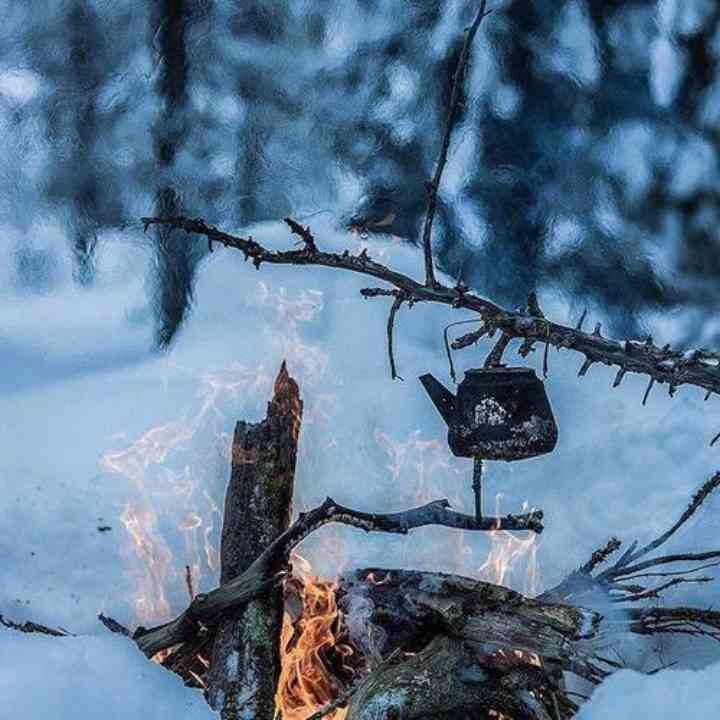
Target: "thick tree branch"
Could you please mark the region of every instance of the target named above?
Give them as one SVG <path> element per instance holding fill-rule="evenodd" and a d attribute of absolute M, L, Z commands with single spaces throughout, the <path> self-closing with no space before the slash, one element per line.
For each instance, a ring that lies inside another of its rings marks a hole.
<path fill-rule="evenodd" d="M 293 525 L 268 546 L 246 571 L 231 581 L 206 594 L 197 595 L 185 612 L 167 624 L 148 630 L 140 627 L 133 636 L 141 650 L 151 656 L 162 650 L 192 638 L 201 626 L 216 623 L 222 613 L 236 609 L 265 592 L 283 577 L 291 550 L 319 527 L 334 522 L 352 526 L 370 532 L 383 532 L 405 534 L 415 528 L 431 525 L 439 525 L 463 530 L 480 531 L 508 530 L 542 532 L 542 511 L 536 511 L 523 515 L 499 517 L 484 517 L 479 524 L 474 517 L 450 510 L 448 500 L 440 500 L 402 512 L 387 514 L 366 513 L 343 507 L 328 497 L 319 507 L 300 515 Z"/>
<path fill-rule="evenodd" d="M 453 345 L 456 349 L 469 345 L 468 338 L 475 340 L 485 334 L 500 330 L 511 338 L 524 338 L 526 345 L 541 342 L 560 348 L 568 348 L 585 356 L 584 371 L 594 363 L 616 366 L 625 373 L 635 373 L 645 375 L 674 389 L 684 384 L 695 386 L 720 394 L 720 353 L 702 350 L 684 352 L 656 346 L 650 341 L 617 341 L 603 337 L 598 327 L 591 333 L 556 323 L 527 311 L 509 311 L 460 287 L 450 287 L 438 284 L 429 287 L 370 258 L 365 250 L 356 256 L 345 250 L 343 254 L 323 252 L 307 245 L 301 250 L 271 251 L 253 239 L 233 236 L 207 224 L 204 220 L 175 217 L 146 217 L 141 220 L 146 225 L 161 224 L 202 236 L 240 251 L 259 268 L 262 263 L 289 265 L 312 265 L 345 270 L 369 276 L 388 283 L 403 294 L 408 305 L 418 302 L 435 302 L 476 312 L 484 323 L 479 330 L 455 341 Z M 368 288 L 361 292 L 366 298 L 385 295 L 398 296 L 392 289 Z"/>

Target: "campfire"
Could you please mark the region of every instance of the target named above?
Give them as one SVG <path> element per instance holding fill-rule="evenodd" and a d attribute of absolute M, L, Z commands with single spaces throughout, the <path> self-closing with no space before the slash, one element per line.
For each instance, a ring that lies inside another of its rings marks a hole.
<path fill-rule="evenodd" d="M 296 325 L 316 317 L 325 300 L 342 294 L 314 289 L 296 275 L 300 287 L 244 286 L 244 306 L 259 310 L 262 321 L 241 326 L 252 364 L 203 373 L 195 408 L 128 440 L 121 438 L 102 459 L 103 470 L 127 484 L 127 503 L 118 514 L 126 534 L 131 629 L 101 614 L 105 627 L 128 638 L 149 660 L 178 676 L 224 720 L 463 720 L 570 720 L 599 684 L 625 665 L 614 647 L 621 640 L 676 635 L 720 641 L 720 611 L 659 602 L 672 586 L 713 581 L 701 571 L 720 565 L 720 550 L 661 554 L 720 485 L 720 472 L 706 479 L 673 524 L 655 538 L 623 545 L 614 537 L 553 587 L 542 586 L 537 555 L 545 516 L 539 507 L 488 489 L 484 463 L 528 460 L 554 451 L 561 434 L 546 389 L 551 349 L 581 356 L 580 378 L 595 365 L 612 367 L 617 388 L 628 374 L 644 376 L 646 401 L 654 387 L 666 385 L 671 397 L 682 384 L 720 395 L 720 351 L 675 349 L 652 338 L 609 339 L 599 322 L 586 331 L 587 310 L 571 322 L 546 316 L 534 287 L 553 291 L 555 309 L 565 294 L 561 279 L 575 275 L 575 221 L 559 207 L 541 223 L 538 206 L 559 193 L 529 191 L 538 151 L 530 147 L 530 165 L 510 161 L 501 178 L 507 208 L 518 202 L 532 215 L 532 237 L 522 237 L 523 252 L 498 256 L 500 216 L 484 217 L 487 186 L 464 166 L 481 152 L 500 168 L 492 139 L 473 131 L 471 145 L 453 134 L 459 123 L 477 123 L 476 101 L 466 87 L 473 40 L 491 9 L 481 0 L 459 43 L 435 43 L 433 66 L 447 76 L 451 57 L 455 64 L 448 93 L 420 95 L 420 106 L 447 98 L 432 178 L 419 134 L 394 131 L 384 116 L 433 81 L 403 62 L 397 38 L 375 28 L 361 50 L 384 45 L 387 76 L 375 85 L 384 99 L 381 126 L 352 121 L 361 136 L 318 146 L 317 157 L 358 156 L 362 174 L 337 162 L 329 173 L 341 195 L 369 207 L 351 223 L 355 236 L 325 235 L 319 220 L 285 217 L 289 237 L 272 237 L 267 223 L 254 226 L 255 237 L 232 234 L 197 216 L 199 200 L 214 218 L 228 209 L 214 203 L 223 174 L 234 187 L 251 183 L 253 198 L 274 170 L 254 161 L 265 137 L 275 141 L 262 113 L 244 111 L 269 99 L 253 91 L 247 103 L 225 102 L 214 74 L 192 72 L 185 35 L 200 45 L 213 35 L 190 27 L 214 13 L 159 7 L 170 19 L 153 36 L 164 47 L 159 65 L 160 106 L 151 132 L 159 177 L 144 169 L 141 199 L 156 195 L 153 214 L 139 219 L 158 247 L 154 256 L 162 280 L 154 303 L 166 322 L 156 335 L 157 347 L 167 350 L 191 303 L 201 260 L 218 248 L 260 269 L 267 265 L 343 272 L 363 282 L 362 299 L 388 303 L 385 330 L 389 381 L 401 380 L 394 332 L 405 311 L 417 305 L 469 314 L 443 331 L 450 378 L 457 380 L 452 352 L 492 339 L 486 358 L 469 363 L 457 387 L 440 380 L 415 358 L 421 384 L 448 429 L 425 437 L 415 424 L 398 438 L 364 408 L 362 431 L 329 429 L 316 445 L 308 442 L 309 428 L 344 424 L 347 416 L 335 411 L 332 383 L 351 385 L 372 363 L 352 345 L 338 363 Z M 191 117 L 183 109 L 189 101 L 205 114 L 252 116 L 257 132 L 235 134 L 250 172 L 229 172 L 228 153 L 213 140 L 180 147 Z M 104 203 L 84 191 L 71 198 L 75 209 L 89 205 L 74 233 L 75 262 L 92 259 L 96 242 L 117 233 L 114 221 L 85 222 Z M 468 83 L 488 94 L 478 103 L 508 121 L 525 96 L 503 79 L 502 64 L 487 68 L 494 81 Z M 63 398 L 76 367 L 110 371 L 139 358 L 135 336 L 144 322 L 144 309 L 133 322 L 132 344 L 87 363 L 62 355 Z M 272 203 L 301 208 L 307 218 L 328 214 L 311 183 L 319 168 L 311 168 L 299 197 L 277 183 L 257 217 L 273 215 Z M 395 494 L 372 492 L 373 473 L 358 473 L 341 433 L 356 435 L 364 451 L 386 453 L 370 470 L 386 469 Z M 520 273 L 528 292 L 525 304 L 511 310 L 478 293 L 504 278 L 506 265 Z M 17 254 L 19 285 L 45 293 L 65 271 Z M 366 534 L 403 536 L 433 526 L 433 542 L 406 543 L 401 560 L 384 549 L 364 556 Z M 603 207 L 591 226 L 609 239 L 604 185 L 585 190 L 582 205 L 599 198 Z M 331 26 L 320 13 L 310 19 L 313 53 L 329 41 Z M 654 299 L 668 269 L 641 257 L 653 281 L 640 294 Z M 337 303 L 339 323 L 365 341 L 360 315 Z M 193 192 L 180 183 L 182 167 L 204 163 L 212 170 L 208 181 L 193 176 Z M 345 526 L 318 551 L 303 542 L 328 525 Z M 15 623 L 0 616 L 0 624 L 17 631 L 69 635 L 37 623 Z M 387 180 L 408 156 L 413 169 L 399 192 Z M 450 154 L 461 145 L 453 187 L 440 192 Z M 96 150 L 81 129 L 71 145 L 80 159 Z M 464 8 L 432 18 L 446 30 L 464 18 Z M 336 58 L 313 64 L 330 83 L 336 83 Z M 298 104 L 278 86 L 271 93 L 286 114 Z M 475 244 L 490 249 L 482 272 L 471 266 Z M 386 136 L 412 152 L 382 158 Z M 332 485 L 343 495 L 307 502 L 309 494 Z M 443 221 L 442 253 L 433 252 L 437 209 Z M 55 97 L 56 84 L 37 71 L 43 98 Z M 368 236 L 401 229 L 404 239 L 379 243 Z M 668 46 L 688 36 L 667 26 L 660 39 Z M 219 407 L 229 398 L 243 398 L 241 411 L 224 414 Z M 426 329 L 414 324 L 414 347 L 429 347 Z M 411 238 L 419 203 L 425 206 L 421 233 Z M 480 558 L 470 538 L 484 537 L 490 550 Z M 384 397 L 376 414 L 394 415 L 396 407 Z M 474 328 L 452 340 L 447 331 L 456 324 Z M 44 381 L 56 377 L 31 353 Z M 332 373 L 352 354 L 354 371 Z M 53 218 L 63 204 L 57 199 L 42 210 Z M 351 38 L 340 28 L 333 54 Z M 543 73 L 560 71 L 556 62 L 536 64 Z M 334 464 L 316 459 L 340 446 Z M 250 222 L 256 210 L 224 216 Z M 25 132 L 25 111 L 17 108 L 18 128 Z M 496 44 L 502 32 L 488 38 L 485 57 Z M 454 474 L 451 491 L 436 476 Z M 555 31 L 560 15 L 539 23 Z M 537 370 L 523 361 L 538 350 Z M 267 358 L 285 358 L 277 374 Z M 424 10 L 410 19 L 431 26 Z M 328 324 L 315 323 L 315 338 L 328 331 Z M 282 164 L 295 171 L 294 149 Z M 337 565 L 329 573 L 321 564 L 330 556 Z M 88 113 L 109 122 L 117 113 Z M 254 335 L 267 333 L 270 343 L 255 343 Z M 93 84 L 96 96 L 111 75 Z M 168 360 L 168 372 L 188 373 Z M 155 675 L 175 682 L 158 666 Z M 201 238 L 202 248 L 183 247 Z M 141 70 L 148 58 L 137 50 Z"/>
<path fill-rule="evenodd" d="M 198 593 L 198 576 L 188 561 L 184 573 L 169 568 L 162 541 L 154 548 L 158 518 L 152 511 L 126 513 L 126 526 L 137 561 L 148 566 L 133 576 L 139 584 L 135 607 L 139 622 L 164 623 L 150 629 L 138 628 L 133 637 L 144 653 L 204 692 L 209 703 L 227 718 L 255 717 L 302 720 L 370 718 L 379 706 L 387 717 L 427 719 L 463 714 L 508 720 L 569 718 L 578 710 L 578 695 L 565 684 L 569 674 L 584 683 L 582 695 L 620 666 L 606 650 L 620 637 L 630 634 L 682 633 L 720 638 L 720 614 L 691 608 L 644 606 L 640 603 L 676 583 L 707 580 L 694 574 L 718 552 L 652 557 L 654 552 L 685 523 L 720 484 L 720 475 L 710 477 L 672 528 L 645 547 L 632 546 L 613 564 L 608 563 L 621 544 L 615 538 L 555 588 L 540 589 L 537 551 L 541 526 L 533 509 L 525 508 L 522 515 L 501 516 L 501 496 L 496 497 L 494 515 L 480 518 L 450 510 L 445 501 L 432 501 L 407 511 L 381 516 L 344 507 L 331 499 L 291 520 L 290 511 L 303 410 L 299 387 L 282 364 L 263 422 L 239 422 L 231 445 L 222 454 L 233 466 L 224 504 L 221 547 L 207 552 L 221 567 L 219 588 Z M 486 561 L 459 574 L 398 568 L 346 568 L 335 578 L 320 577 L 296 547 L 317 528 L 333 521 L 372 532 L 405 533 L 429 523 L 485 533 L 491 546 Z M 108 455 L 106 464 L 144 488 L 139 476 L 152 464 L 146 458 L 165 458 L 158 436 L 172 444 L 185 435 L 150 432 L 128 450 Z M 395 446 L 386 435 L 375 436 L 389 450 L 388 471 L 399 477 L 414 448 L 430 452 L 428 465 L 436 471 L 444 465 L 435 442 L 413 439 Z M 657 587 L 638 583 L 652 568 L 682 559 L 691 564 Z M 182 586 L 191 603 L 182 615 L 169 619 L 170 584 Z M 203 520 L 180 529 L 209 538 Z M 196 544 L 186 543 L 187 558 L 192 560 Z M 124 631 L 115 621 L 104 619 L 110 629 Z M 621 609 L 617 602 L 632 602 L 632 610 Z"/>

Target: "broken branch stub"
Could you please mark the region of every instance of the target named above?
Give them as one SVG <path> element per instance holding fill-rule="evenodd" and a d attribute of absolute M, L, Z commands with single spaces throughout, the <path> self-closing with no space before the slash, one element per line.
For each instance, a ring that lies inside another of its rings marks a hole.
<path fill-rule="evenodd" d="M 258 423 L 237 422 L 233 441 L 231 479 L 226 493 L 221 546 L 221 583 L 229 583 L 241 576 L 268 545 L 286 530 L 290 523 L 298 438 L 302 415 L 302 404 L 297 383 L 290 377 L 284 361 L 275 382 L 274 395 L 268 406 L 266 419 Z M 210 667 L 207 677 L 207 697 L 212 707 L 221 713 L 223 720 L 235 720 L 240 717 L 252 717 L 256 720 L 273 720 L 275 712 L 275 693 L 281 668 L 280 643 L 283 619 L 283 595 L 280 587 L 273 587 L 220 619 L 216 631 Z"/>

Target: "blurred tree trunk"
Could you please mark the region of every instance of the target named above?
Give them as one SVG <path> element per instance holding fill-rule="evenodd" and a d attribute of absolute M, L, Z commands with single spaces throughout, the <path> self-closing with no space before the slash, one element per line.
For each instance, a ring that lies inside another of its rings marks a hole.
<path fill-rule="evenodd" d="M 161 179 L 156 198 L 156 212 L 163 216 L 181 214 L 183 209 L 181 193 L 176 185 L 177 177 L 176 158 L 182 149 L 188 133 L 187 110 L 189 91 L 189 63 L 187 53 L 187 32 L 192 16 L 192 0 L 155 0 L 152 24 L 153 45 L 157 48 L 160 63 L 157 86 L 162 102 L 162 109 L 156 120 L 153 132 L 158 175 Z M 162 349 L 169 345 L 183 322 L 192 301 L 194 276 L 197 264 L 202 256 L 196 244 L 190 243 L 166 230 L 158 229 L 155 233 L 157 267 L 155 301 L 157 315 L 156 346 Z"/>
<path fill-rule="evenodd" d="M 73 183 L 72 187 L 71 222 L 73 237 L 74 275 L 79 284 L 88 285 L 93 281 L 97 229 L 99 222 L 99 176 L 94 154 L 99 128 L 96 99 L 101 79 L 102 70 L 93 51 L 98 44 L 99 23 L 95 12 L 84 3 L 75 1 L 68 16 L 68 35 L 70 42 L 70 60 L 71 74 L 78 86 L 78 95 L 72 104 L 73 132 L 73 149 L 71 158 Z"/>

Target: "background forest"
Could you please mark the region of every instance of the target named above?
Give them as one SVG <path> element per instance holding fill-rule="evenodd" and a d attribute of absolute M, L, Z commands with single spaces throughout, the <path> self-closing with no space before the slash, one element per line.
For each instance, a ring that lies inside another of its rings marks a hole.
<path fill-rule="evenodd" d="M 470 23 L 474 2 L 273 1 L 236 3 L 195 0 L 155 0 L 146 3 L 69 1 L 48 4 L 3 2 L 1 99 L 5 155 L 0 199 L 15 281 L 30 292 L 48 292 L 58 279 L 53 247 L 37 228 L 47 224 L 73 248 L 75 282 L 91 285 L 100 246 L 154 203 L 159 214 L 178 211 L 235 227 L 288 214 L 330 213 L 348 226 L 391 233 L 415 243 L 424 206 L 423 184 L 431 175 L 463 26 Z M 714 340 L 719 328 L 710 320 L 715 302 L 718 156 L 720 7 L 711 0 L 628 0 L 594 3 L 573 0 L 497 0 L 494 19 L 477 44 L 461 123 L 442 195 L 439 252 L 443 269 L 507 306 L 523 302 L 530 288 L 551 286 L 598 311 L 611 314 L 617 332 L 637 331 L 648 312 L 683 311 L 683 334 L 702 343 Z M 154 292 L 157 347 L 170 343 L 186 314 L 203 248 L 154 234 L 158 278 Z"/>

